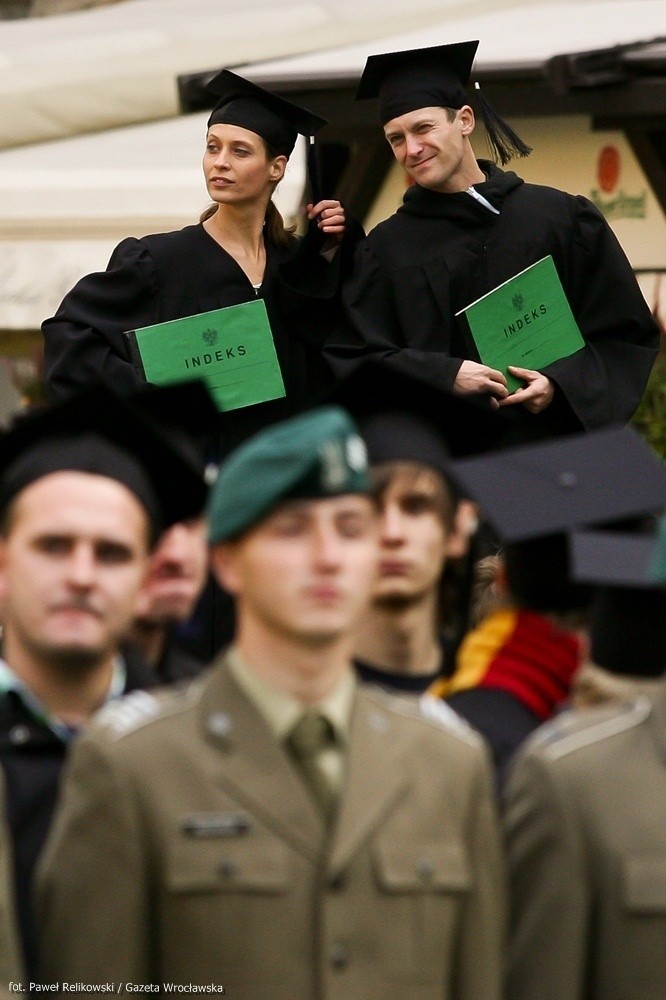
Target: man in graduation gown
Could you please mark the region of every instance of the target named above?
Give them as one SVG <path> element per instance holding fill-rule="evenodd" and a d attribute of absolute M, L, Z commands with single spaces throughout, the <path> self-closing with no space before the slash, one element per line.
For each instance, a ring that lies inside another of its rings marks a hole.
<path fill-rule="evenodd" d="M 478 42 L 474 41 L 369 57 L 356 98 L 378 97 L 381 123 L 396 158 L 412 182 L 397 213 L 376 227 L 357 249 L 354 268 L 344 291 L 345 320 L 328 343 L 327 356 L 338 377 L 345 377 L 368 358 L 454 393 L 482 400 L 497 411 L 497 436 L 500 442 L 515 442 L 627 422 L 641 400 L 658 348 L 659 332 L 622 248 L 600 213 L 586 198 L 528 183 L 490 160 L 477 160 L 470 142 L 476 120 L 465 90 Z M 586 346 L 538 371 L 511 368 L 524 386 L 509 396 L 505 374 L 479 362 L 457 324 L 455 313 L 545 256 L 551 255 Z M 515 154 L 526 155 L 530 150 L 480 97 L 488 141 L 503 165 Z"/>

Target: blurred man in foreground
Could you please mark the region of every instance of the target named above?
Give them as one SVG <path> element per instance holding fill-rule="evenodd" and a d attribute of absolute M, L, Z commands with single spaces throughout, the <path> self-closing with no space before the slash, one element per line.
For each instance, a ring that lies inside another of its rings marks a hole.
<path fill-rule="evenodd" d="M 212 567 L 219 581 L 235 598 L 238 625 L 233 645 L 183 697 L 167 693 L 108 713 L 76 746 L 58 820 L 42 869 L 40 906 L 46 980 L 198 985 L 257 1000 L 311 1000 L 319 998 L 500 1000 L 503 939 L 503 874 L 487 754 L 474 733 L 464 737 L 437 718 L 426 720 L 417 707 L 356 685 L 350 640 L 376 577 L 377 513 L 371 498 L 364 446 L 346 413 L 329 406 L 273 427 L 239 448 L 221 467 L 209 508 Z"/>
<path fill-rule="evenodd" d="M 33 872 L 49 828 L 59 788 L 60 773 L 71 743 L 101 706 L 131 690 L 156 683 L 148 669 L 136 669 L 119 655 L 119 647 L 130 626 L 151 551 L 161 531 L 174 522 L 200 514 L 207 492 L 200 474 L 163 435 L 159 427 L 104 387 L 96 387 L 60 406 L 25 417 L 0 440 L 0 591 L 3 613 L 3 645 L 0 663 L 0 762 L 4 772 L 19 921 L 28 977 L 37 979 L 37 944 L 33 927 L 31 897 Z"/>

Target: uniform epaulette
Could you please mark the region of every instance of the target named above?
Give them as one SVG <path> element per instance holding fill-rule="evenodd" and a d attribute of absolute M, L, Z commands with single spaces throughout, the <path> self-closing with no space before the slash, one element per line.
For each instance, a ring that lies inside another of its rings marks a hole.
<path fill-rule="evenodd" d="M 199 697 L 200 685 L 194 682 L 185 688 L 150 690 L 136 690 L 125 696 L 104 706 L 96 715 L 94 721 L 95 728 L 105 730 L 110 739 L 117 739 L 167 715 L 174 715 L 188 707 Z"/>
<path fill-rule="evenodd" d="M 421 696 L 418 703 L 422 717 L 443 727 L 452 732 L 471 744 L 477 746 L 483 744 L 483 738 L 465 719 L 440 698 L 427 694 Z"/>
<path fill-rule="evenodd" d="M 538 750 L 551 759 L 558 759 L 576 750 L 621 733 L 643 722 L 651 714 L 652 706 L 650 699 L 644 696 L 640 696 L 634 700 L 622 702 L 611 709 L 590 709 L 570 710 L 541 727 L 529 740 L 529 746 Z"/>
<path fill-rule="evenodd" d="M 477 746 L 483 743 L 481 736 L 461 717 L 449 706 L 439 699 L 427 694 L 411 697 L 396 694 L 376 687 L 372 692 L 373 697 L 380 701 L 384 707 L 393 712 L 426 722 L 461 738 L 467 743 Z"/>

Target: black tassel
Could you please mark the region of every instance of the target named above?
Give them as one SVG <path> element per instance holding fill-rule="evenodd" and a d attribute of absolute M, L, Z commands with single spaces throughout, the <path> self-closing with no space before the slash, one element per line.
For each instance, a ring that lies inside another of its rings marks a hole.
<path fill-rule="evenodd" d="M 503 167 L 516 156 L 524 157 L 529 155 L 532 151 L 532 147 L 528 146 L 517 134 L 506 121 L 497 114 L 486 100 L 477 81 L 475 85 L 477 99 L 489 143 L 495 159 L 499 159 Z"/>
<path fill-rule="evenodd" d="M 310 136 L 307 151 L 307 169 L 310 188 L 310 193 L 313 204 L 316 204 L 322 199 L 320 177 L 319 165 L 314 136 Z"/>

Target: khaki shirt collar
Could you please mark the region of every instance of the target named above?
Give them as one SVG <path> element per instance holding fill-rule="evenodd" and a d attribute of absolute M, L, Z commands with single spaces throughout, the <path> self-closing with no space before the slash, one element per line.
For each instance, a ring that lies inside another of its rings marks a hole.
<path fill-rule="evenodd" d="M 291 730 L 304 711 L 304 705 L 283 690 L 268 682 L 258 675 L 241 657 L 236 646 L 231 646 L 227 656 L 227 661 L 230 672 L 242 690 L 266 720 L 278 740 L 282 741 Z M 330 721 L 340 742 L 346 744 L 348 740 L 350 721 L 356 688 L 355 673 L 350 669 L 332 691 L 323 699 L 311 707 L 317 709 Z"/>

